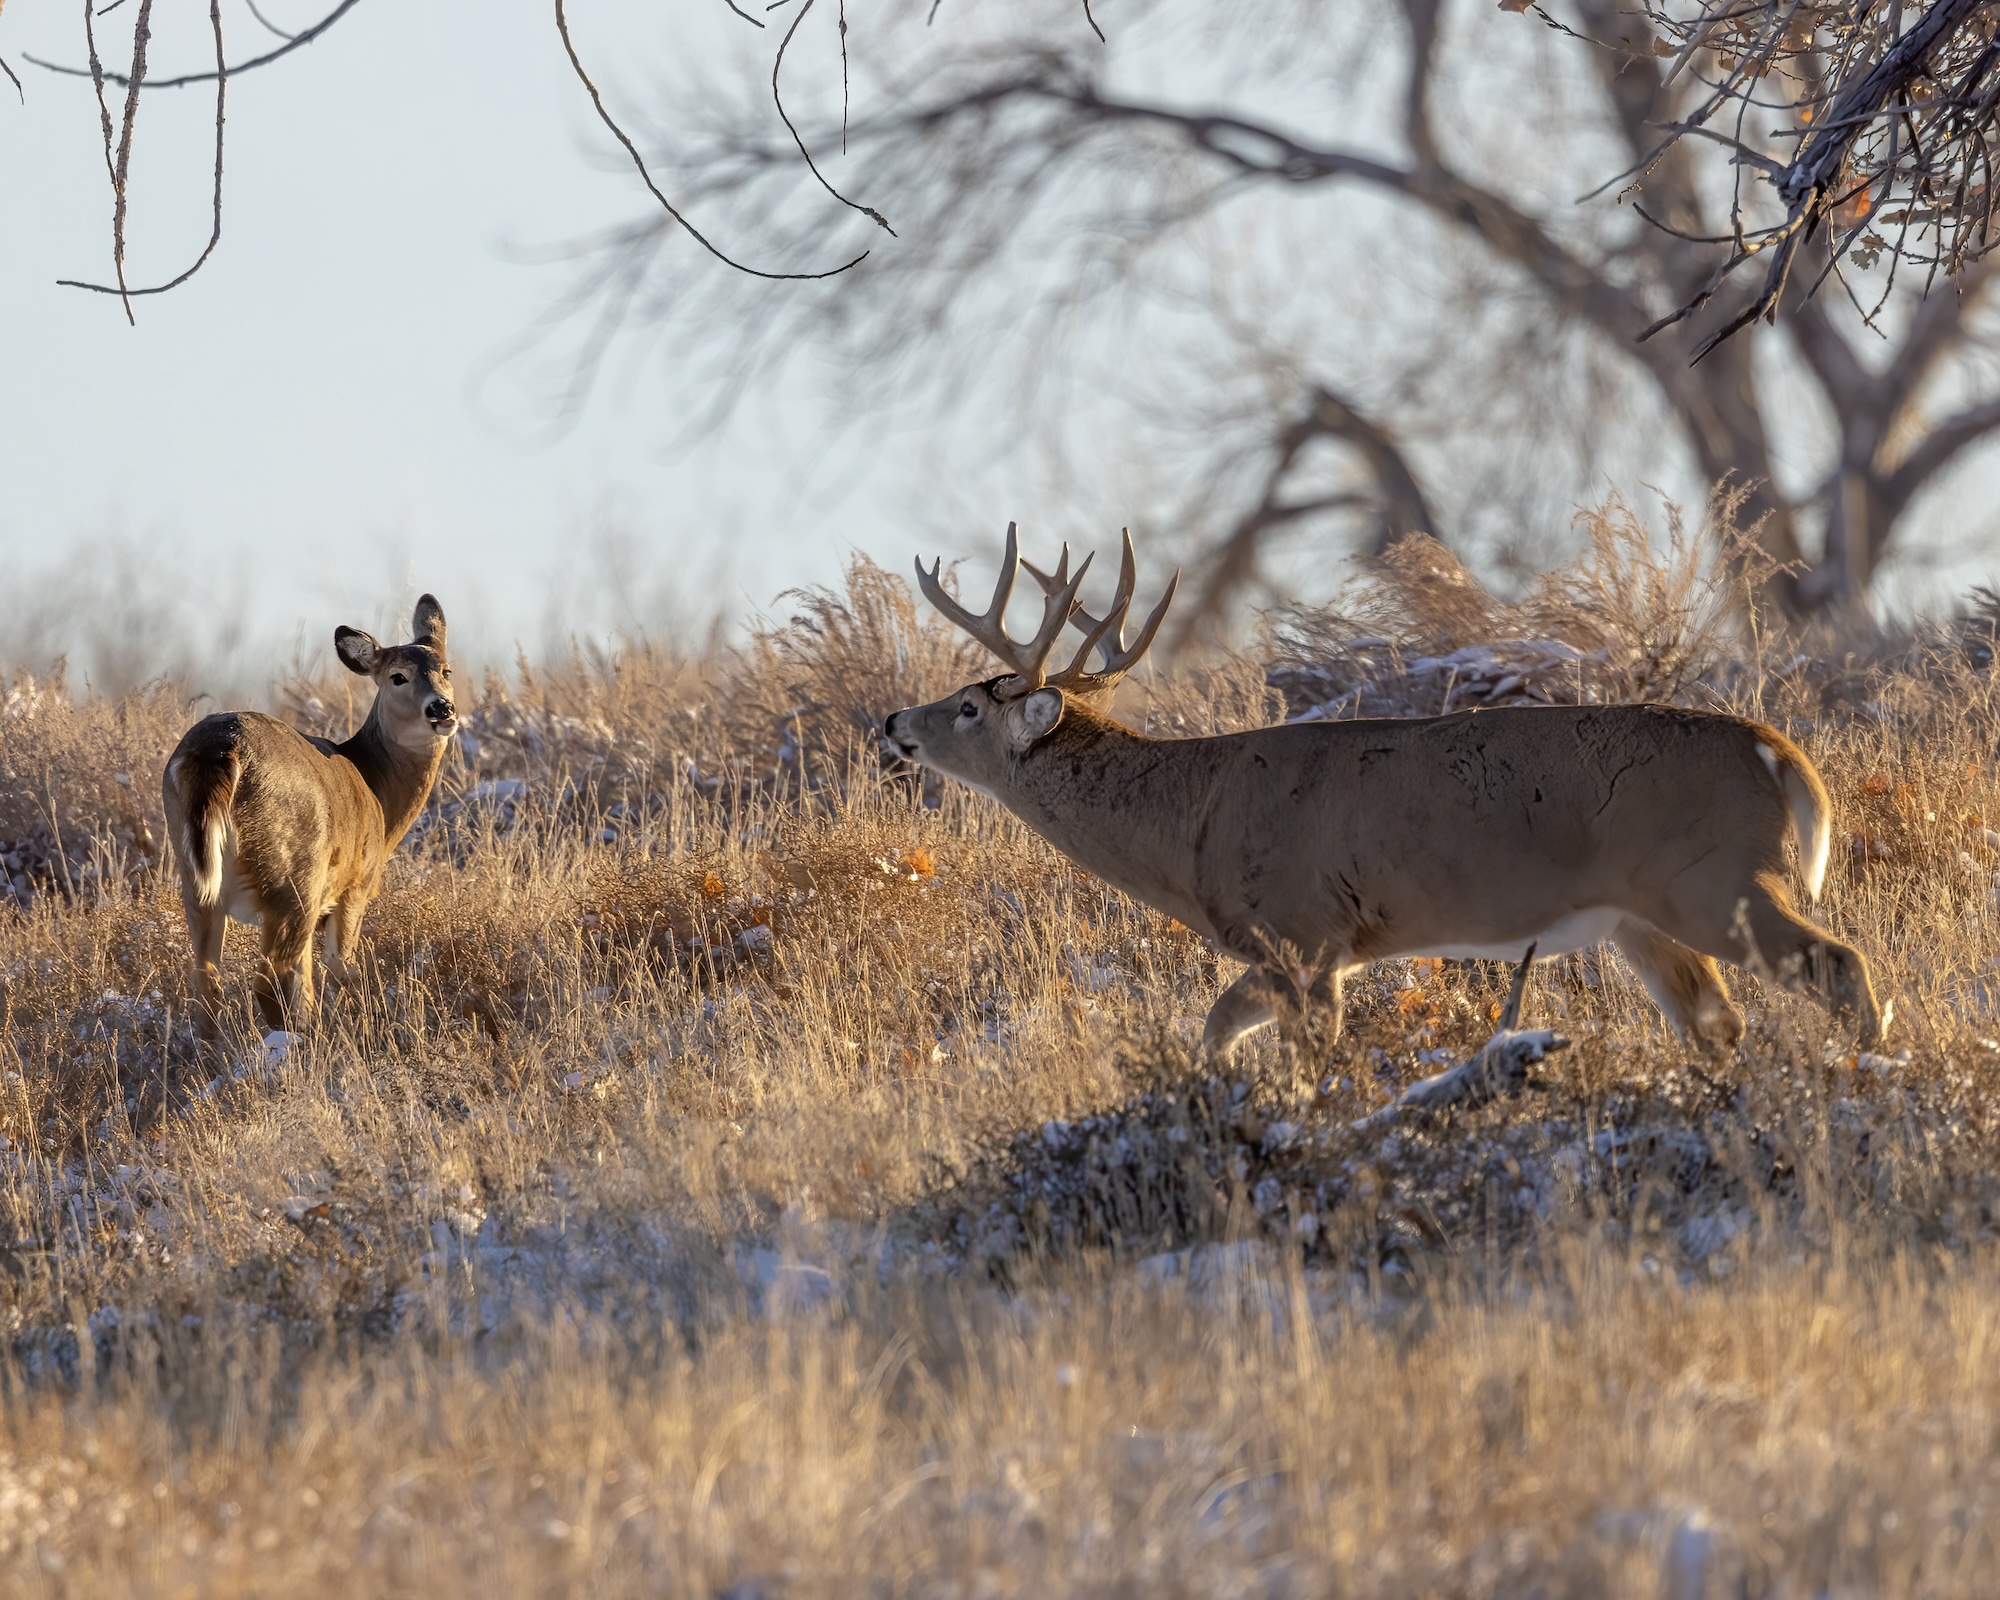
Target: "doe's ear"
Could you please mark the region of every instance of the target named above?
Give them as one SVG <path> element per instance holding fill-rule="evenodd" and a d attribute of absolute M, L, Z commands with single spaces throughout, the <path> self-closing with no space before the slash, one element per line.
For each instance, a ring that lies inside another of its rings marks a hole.
<path fill-rule="evenodd" d="M 335 631 L 336 652 L 342 662 L 350 671 L 363 676 L 372 676 L 379 663 L 381 651 L 377 641 L 364 631 L 340 625 Z"/>
<path fill-rule="evenodd" d="M 1012 739 L 1017 748 L 1024 749 L 1048 734 L 1060 723 L 1064 710 L 1063 692 L 1056 688 L 1044 687 L 1013 703 L 1009 707 Z"/>
<path fill-rule="evenodd" d="M 433 595 L 426 593 L 419 598 L 414 610 L 412 624 L 413 642 L 428 646 L 443 655 L 446 648 L 446 620 L 440 604 Z"/>

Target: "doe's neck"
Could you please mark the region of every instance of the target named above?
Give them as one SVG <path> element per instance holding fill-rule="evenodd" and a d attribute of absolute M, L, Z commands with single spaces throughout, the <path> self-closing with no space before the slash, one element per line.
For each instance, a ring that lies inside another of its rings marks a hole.
<path fill-rule="evenodd" d="M 428 752 L 414 751 L 394 741 L 381 721 L 379 699 L 362 726 L 346 741 L 334 747 L 335 752 L 352 762 L 380 803 L 384 819 L 385 846 L 392 850 L 407 832 L 426 803 L 446 747 L 446 740 L 436 740 Z"/>

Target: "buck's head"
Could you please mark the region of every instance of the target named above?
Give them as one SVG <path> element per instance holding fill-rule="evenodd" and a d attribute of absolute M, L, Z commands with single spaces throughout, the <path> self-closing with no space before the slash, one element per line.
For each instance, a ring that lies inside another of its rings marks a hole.
<path fill-rule="evenodd" d="M 1129 532 L 1125 534 L 1120 580 L 1113 603 L 1101 620 L 1080 609 L 1076 596 L 1092 559 L 1088 556 L 1071 576 L 1066 545 L 1053 575 L 1019 561 L 1016 528 L 1010 523 L 999 583 L 986 614 L 973 615 L 948 596 L 940 580 L 940 564 L 916 568 L 922 592 L 941 613 L 993 652 L 1010 670 L 999 677 L 966 686 L 933 704 L 898 711 L 887 719 L 884 736 L 904 757 L 990 793 L 998 793 L 1020 761 L 1058 729 L 1076 701 L 1095 708 L 1107 707 L 1118 683 L 1150 646 L 1176 590 L 1178 571 L 1133 643 L 1126 645 L 1122 635 L 1137 575 Z M 1032 640 L 1019 643 L 1006 635 L 1003 619 L 1018 568 L 1024 566 L 1045 592 L 1043 622 Z M 1067 668 L 1051 676 L 1046 664 L 1065 627 L 1073 625 L 1086 637 Z M 1102 651 L 1102 668 L 1088 672 L 1085 662 L 1093 649 Z"/>
<path fill-rule="evenodd" d="M 384 647 L 364 631 L 343 626 L 335 630 L 336 653 L 351 672 L 374 679 L 377 691 L 373 716 L 393 744 L 428 757 L 453 735 L 457 727 L 451 672 L 446 656 L 446 620 L 436 598 L 426 593 L 417 602 L 412 621 L 413 640 L 407 644 Z"/>

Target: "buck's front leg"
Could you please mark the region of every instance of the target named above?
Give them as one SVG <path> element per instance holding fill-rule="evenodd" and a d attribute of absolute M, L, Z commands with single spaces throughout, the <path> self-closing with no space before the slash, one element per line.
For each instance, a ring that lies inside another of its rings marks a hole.
<path fill-rule="evenodd" d="M 1296 1005 L 1296 990 L 1288 978 L 1253 964 L 1216 999 L 1207 1016 L 1202 1044 L 1203 1052 L 1212 1059 L 1226 1063 L 1241 1037 L 1276 1020 L 1288 1000 L 1282 991 L 1290 991 L 1290 1003 Z"/>
<path fill-rule="evenodd" d="M 1253 964 L 1216 1000 L 1207 1017 L 1202 1049 L 1216 1060 L 1228 1060 L 1240 1038 L 1265 1024 L 1277 1023 L 1288 1045 L 1306 1044 L 1309 1025 L 1317 1012 L 1330 1011 L 1328 1038 L 1338 1038 L 1344 1020 L 1340 969 L 1333 965 L 1317 973 L 1293 973 Z"/>

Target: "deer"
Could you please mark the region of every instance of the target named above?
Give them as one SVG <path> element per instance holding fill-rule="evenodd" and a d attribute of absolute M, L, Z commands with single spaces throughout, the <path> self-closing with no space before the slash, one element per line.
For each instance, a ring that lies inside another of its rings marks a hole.
<path fill-rule="evenodd" d="M 1717 965 L 1724 960 L 1815 995 L 1866 1044 L 1879 1040 L 1885 1022 L 1862 955 L 1793 909 L 1784 846 L 1795 837 L 1808 902 L 1821 895 L 1832 833 L 1827 788 L 1806 753 L 1777 729 L 1734 715 L 1654 704 L 1515 706 L 1416 718 L 1288 723 L 1211 737 L 1149 738 L 1108 715 L 1117 686 L 1152 644 L 1177 589 L 1178 570 L 1132 642 L 1124 639 L 1137 576 L 1129 530 L 1113 602 L 1100 618 L 1081 610 L 1077 597 L 1093 556 L 1070 573 L 1068 545 L 1052 574 L 1022 562 L 1010 523 L 998 583 L 986 612 L 975 615 L 945 590 L 939 561 L 916 564 L 920 590 L 938 612 L 994 654 L 1006 672 L 886 718 L 885 739 L 902 756 L 997 800 L 1073 862 L 1135 899 L 1182 922 L 1246 968 L 1207 1011 L 1201 1048 L 1225 1062 L 1244 1035 L 1273 1022 L 1291 1039 L 1328 1011 L 1332 1038 L 1341 1032 L 1343 979 L 1375 960 L 1410 957 L 1518 960 L 1531 945 L 1546 957 L 1613 942 L 1680 1037 L 1710 1056 L 1733 1052 L 1745 1029 Z M 1003 617 L 1023 565 L 1044 591 L 1043 621 L 1026 642 L 1008 636 Z M 1066 668 L 1048 670 L 1058 639 L 1072 626 L 1084 639 Z"/>
<path fill-rule="evenodd" d="M 457 724 L 442 608 L 426 593 L 413 610 L 411 643 L 384 647 L 360 628 L 336 627 L 335 652 L 348 671 L 373 680 L 376 694 L 366 720 L 344 743 L 306 735 L 269 716 L 241 710 L 202 717 L 180 740 L 164 769 L 162 794 L 193 954 L 197 1038 L 205 1045 L 214 1041 L 221 1016 L 220 958 L 228 919 L 260 927 L 261 953 L 252 988 L 265 1032 L 300 1030 L 314 1016 L 313 943 L 320 936 L 330 977 L 343 986 L 351 983 L 363 914 L 380 889 L 386 860 L 424 807 Z"/>

